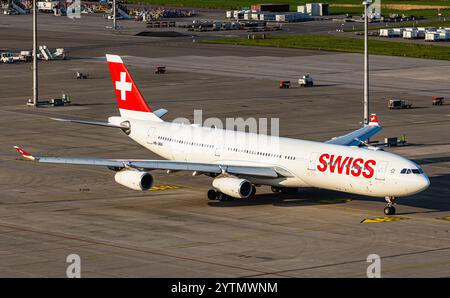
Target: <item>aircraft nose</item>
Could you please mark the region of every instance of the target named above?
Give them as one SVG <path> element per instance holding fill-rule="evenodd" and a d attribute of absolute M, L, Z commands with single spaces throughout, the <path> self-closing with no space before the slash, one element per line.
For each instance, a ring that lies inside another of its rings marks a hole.
<path fill-rule="evenodd" d="M 417 182 L 417 187 L 419 192 L 422 191 L 426 190 L 429 186 L 430 185 L 430 181 L 427 175 L 422 174 L 424 175 L 421 175 Z"/>

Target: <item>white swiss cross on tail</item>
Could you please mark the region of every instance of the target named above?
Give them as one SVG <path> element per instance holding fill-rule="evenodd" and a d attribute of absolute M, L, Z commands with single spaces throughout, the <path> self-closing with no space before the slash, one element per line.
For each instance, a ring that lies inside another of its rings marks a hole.
<path fill-rule="evenodd" d="M 370 118 L 369 125 L 379 125 L 376 114 L 371 114 L 369 120 Z"/>
<path fill-rule="evenodd" d="M 130 115 L 129 111 L 148 113 L 152 112 L 147 104 L 122 60 L 120 56 L 107 54 L 106 57 L 111 76 L 114 92 L 121 115 Z M 145 117 L 153 117 L 152 119 L 156 117 L 146 115 Z M 136 116 L 136 113 L 132 114 Z"/>
<path fill-rule="evenodd" d="M 120 72 L 120 81 L 116 81 L 116 90 L 119 90 L 121 93 L 121 100 L 126 100 L 126 94 L 127 90 L 128 92 L 132 90 L 132 83 L 126 81 L 126 72 Z"/>

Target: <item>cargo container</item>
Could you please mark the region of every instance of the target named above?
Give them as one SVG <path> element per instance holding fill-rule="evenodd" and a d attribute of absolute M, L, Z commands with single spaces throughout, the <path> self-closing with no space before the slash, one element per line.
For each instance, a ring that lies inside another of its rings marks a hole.
<path fill-rule="evenodd" d="M 253 12 L 251 15 L 251 19 L 254 20 L 259 20 L 260 18 L 260 13 L 256 12 Z"/>
<path fill-rule="evenodd" d="M 410 29 L 403 31 L 403 38 L 408 39 L 414 39 L 418 38 L 418 30 L 414 29 Z"/>
<path fill-rule="evenodd" d="M 309 18 L 309 16 L 302 13 L 295 12 L 297 13 L 290 13 L 278 14 L 275 16 L 275 20 L 279 22 L 297 22 Z"/>
<path fill-rule="evenodd" d="M 303 13 L 307 13 L 307 10 L 305 5 L 300 5 L 302 6 L 297 6 L 297 12 Z"/>
<path fill-rule="evenodd" d="M 308 13 L 312 16 L 321 16 L 328 15 L 329 11 L 329 5 L 326 3 L 307 3 L 306 6 L 306 13 Z"/>
<path fill-rule="evenodd" d="M 260 20 L 263 21 L 275 21 L 275 16 L 277 16 L 273 13 L 261 13 L 260 16 Z"/>
<path fill-rule="evenodd" d="M 444 29 L 440 29 L 436 31 L 438 32 L 436 33 L 439 33 L 439 40 L 444 41 L 446 41 L 450 39 L 450 31 L 448 31 Z"/>
<path fill-rule="evenodd" d="M 425 35 L 425 41 L 436 41 L 440 40 L 440 34 L 436 32 L 427 32 Z"/>
<path fill-rule="evenodd" d="M 392 36 L 395 37 L 402 37 L 403 35 L 403 33 L 405 29 L 403 28 L 393 28 L 392 32 Z"/>
<path fill-rule="evenodd" d="M 385 29 L 380 29 L 379 36 L 382 37 L 389 37 L 393 36 L 393 29 L 389 28 Z"/>

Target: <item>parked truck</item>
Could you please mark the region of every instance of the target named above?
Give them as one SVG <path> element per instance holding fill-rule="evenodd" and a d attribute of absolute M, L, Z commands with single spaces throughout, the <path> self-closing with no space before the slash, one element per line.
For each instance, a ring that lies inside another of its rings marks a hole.
<path fill-rule="evenodd" d="M 32 52 L 30 51 L 21 51 L 19 55 L 19 57 L 20 61 L 29 62 L 33 61 L 32 60 Z"/>
<path fill-rule="evenodd" d="M 392 99 L 388 101 L 388 108 L 391 109 L 407 109 L 412 107 L 412 103 L 406 100 L 396 99 Z"/>
<path fill-rule="evenodd" d="M 304 75 L 298 80 L 298 82 L 301 87 L 312 87 L 314 83 L 313 82 L 313 78 L 308 74 Z"/>
<path fill-rule="evenodd" d="M 443 105 L 444 103 L 444 97 L 437 96 L 433 96 L 432 99 L 432 105 Z"/>

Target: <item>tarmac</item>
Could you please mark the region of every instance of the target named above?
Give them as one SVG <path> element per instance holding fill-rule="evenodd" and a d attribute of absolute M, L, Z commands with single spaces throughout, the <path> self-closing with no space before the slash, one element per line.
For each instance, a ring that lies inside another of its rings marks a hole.
<path fill-rule="evenodd" d="M 450 62 L 385 56 L 371 56 L 371 111 L 377 113 L 383 129 L 373 140 L 383 141 L 385 137 L 405 135 L 409 145 L 385 149 L 416 160 L 430 177 L 431 187 L 416 196 L 398 199 L 397 216 L 384 218 L 384 198 L 372 198 L 316 189 L 301 189 L 295 194 L 273 194 L 268 187 L 259 187 L 255 199 L 226 202 L 208 201 L 205 193 L 211 186 L 211 178 L 183 173 L 168 174 L 154 170 L 155 187 L 147 192 L 135 192 L 115 183 L 112 171 L 102 168 L 56 165 L 41 165 L 19 160 L 13 146 L 18 145 L 35 155 L 154 159 L 158 157 L 130 140 L 119 130 L 55 122 L 50 117 L 104 121 L 110 116 L 118 114 L 104 53 L 121 54 L 150 107 L 170 110 L 164 119 L 168 121 L 178 117 L 193 118 L 194 109 L 201 109 L 204 117 L 255 117 L 280 118 L 280 136 L 323 141 L 361 127 L 362 117 L 362 55 L 320 51 L 212 45 L 202 44 L 190 36 L 171 38 L 133 36 L 144 29 L 144 24 L 131 21 L 118 23 L 125 27 L 116 34 L 105 28 L 109 24 L 100 16 L 82 16 L 82 21 L 40 14 L 40 40 L 50 48 L 61 47 L 68 49 L 68 59 L 63 61 L 43 61 L 39 63 L 41 101 L 61 97 L 62 92 L 72 96 L 73 104 L 66 107 L 34 108 L 24 105 L 32 94 L 31 63 L 0 64 L 0 144 L 0 277 L 66 277 L 67 255 L 77 254 L 81 257 L 81 277 L 366 277 L 369 254 L 381 256 L 381 277 L 450 277 L 450 144 L 447 132 L 450 128 L 450 102 L 443 106 L 431 106 L 431 97 L 435 95 L 450 97 Z M 31 47 L 31 16 L 1 16 L 0 21 L 0 48 L 18 51 Z M 414 108 L 406 110 L 388 110 L 387 100 L 395 97 L 411 101 Z M 310 73 L 317 85 L 312 88 L 298 88 L 295 81 L 303 73 Z M 293 80 L 293 89 L 278 89 L 278 80 Z M 166 65 L 167 73 L 163 75 L 154 74 L 155 65 Z M 77 70 L 89 73 L 87 80 L 75 80 Z"/>

